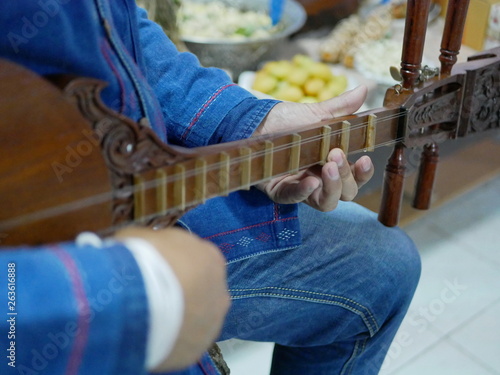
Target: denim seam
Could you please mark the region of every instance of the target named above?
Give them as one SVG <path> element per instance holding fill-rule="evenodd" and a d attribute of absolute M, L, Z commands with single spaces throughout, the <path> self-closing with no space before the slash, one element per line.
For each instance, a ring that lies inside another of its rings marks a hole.
<path fill-rule="evenodd" d="M 182 140 L 186 140 L 191 132 L 193 128 L 199 121 L 199 120 L 203 115 L 220 97 L 224 90 L 232 86 L 237 85 L 233 83 L 231 84 L 225 84 L 217 89 L 201 106 L 195 114 L 190 122 L 189 126 L 187 128 L 184 132 L 181 138 Z"/>
<path fill-rule="evenodd" d="M 251 258 L 255 256 L 257 256 L 269 253 L 273 253 L 288 250 L 290 250 L 298 247 L 300 245 L 294 245 L 296 246 L 292 246 L 284 248 L 280 248 L 268 250 L 260 251 L 261 252 L 252 253 L 246 256 L 238 257 L 240 258 L 235 258 L 228 262 L 225 263 L 227 264 L 231 264 L 235 262 Z"/>
<path fill-rule="evenodd" d="M 135 89 L 140 100 L 139 104 L 142 110 L 145 117 L 151 121 L 154 119 L 149 116 L 148 110 L 146 104 L 145 96 L 140 85 L 139 81 L 126 57 L 126 52 L 124 48 L 122 48 L 118 40 L 117 40 L 109 27 L 109 21 L 106 15 L 106 11 L 104 6 L 101 0 L 96 0 L 97 10 L 99 16 L 105 30 L 105 34 L 109 40 L 110 44 L 114 49 L 125 70 L 128 74 L 132 82 Z"/>
<path fill-rule="evenodd" d="M 293 292 L 305 293 L 315 295 L 341 299 L 349 302 L 358 306 L 362 309 L 366 310 L 368 317 L 374 322 L 375 330 L 374 332 L 378 331 L 379 327 L 374 316 L 371 312 L 366 306 L 346 297 L 324 293 L 315 292 L 297 289 L 280 287 L 261 287 L 263 288 L 237 289 L 232 289 L 229 291 L 258 291 L 270 289 L 278 290 L 282 290 L 286 291 Z"/>
<path fill-rule="evenodd" d="M 344 303 L 323 299 L 303 297 L 294 295 L 288 295 L 273 293 L 256 293 L 254 294 L 249 294 L 234 296 L 230 296 L 233 300 L 252 297 L 263 297 L 267 296 L 280 298 L 301 300 L 305 301 L 321 303 L 334 305 L 343 307 L 361 317 L 361 318 L 367 327 L 372 337 L 378 329 L 373 329 L 372 325 L 366 315 L 363 311 L 359 310 L 354 307 Z M 372 315 L 367 308 L 368 315 L 369 314 L 373 320 L 373 317 Z M 234 289 L 230 289 L 229 292 L 234 291 Z M 377 326 L 376 321 L 374 321 L 376 328 Z M 331 295 L 332 297 L 336 296 Z M 308 293 L 308 292 L 302 291 Z"/>
<path fill-rule="evenodd" d="M 345 375 L 345 373 L 348 369 L 350 374 L 353 367 L 352 368 L 351 364 L 354 360 L 356 358 L 360 341 L 361 340 L 357 340 L 354 347 L 353 352 L 352 354 L 344 365 L 340 374 L 341 375 Z M 349 369 L 350 367 L 350 371 Z"/>
<path fill-rule="evenodd" d="M 213 238 L 232 234 L 249 229 L 267 225 L 272 224 L 276 222 L 283 222 L 298 219 L 297 215 L 292 217 L 291 217 L 275 220 L 277 219 L 274 219 L 270 221 L 258 223 L 253 225 L 240 228 L 220 233 L 219 233 L 205 237 L 202 237 L 206 240 L 209 240 Z"/>
<path fill-rule="evenodd" d="M 248 124 L 236 133 L 236 138 L 234 133 L 231 140 L 236 140 L 243 139 L 251 137 L 262 123 L 264 119 L 274 106 L 280 102 L 277 101 L 269 100 L 265 105 L 261 106 L 248 122 Z M 258 122 L 257 121 L 258 119 L 262 119 Z M 262 115 L 265 114 L 265 116 Z"/>
<path fill-rule="evenodd" d="M 347 375 L 351 375 L 354 368 L 354 363 L 357 358 L 359 354 L 363 352 L 366 346 L 366 343 L 368 339 L 361 339 L 356 341 L 355 347 L 351 356 L 344 366 L 340 375 L 343 375 L 347 373 L 344 371 L 348 371 Z M 359 344 L 362 343 L 362 346 L 360 350 L 359 346 Z"/>
<path fill-rule="evenodd" d="M 106 39 L 104 39 L 102 44 L 101 49 L 103 56 L 107 62 L 115 76 L 118 82 L 120 89 L 121 93 L 120 98 L 121 100 L 119 113 L 124 113 L 126 104 L 126 93 L 125 84 L 121 75 L 118 71 L 118 67 L 114 64 L 111 57 L 108 52 L 108 49 L 111 49 L 111 47 Z"/>

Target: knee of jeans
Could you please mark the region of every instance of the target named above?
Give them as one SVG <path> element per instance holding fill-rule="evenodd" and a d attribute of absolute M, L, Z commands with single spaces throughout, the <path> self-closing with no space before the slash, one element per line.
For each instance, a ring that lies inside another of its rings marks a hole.
<path fill-rule="evenodd" d="M 397 259 L 407 278 L 416 283 L 418 282 L 421 272 L 421 259 L 417 248 L 413 241 L 403 230 L 396 228 L 395 232 L 398 234 L 392 234 L 392 240 L 395 251 L 397 251 Z"/>
<path fill-rule="evenodd" d="M 414 293 L 420 278 L 421 272 L 421 260 L 419 252 L 414 243 L 411 239 L 404 231 L 399 228 L 387 228 L 388 233 L 385 237 L 386 244 L 383 247 L 384 267 L 392 282 L 389 285 L 395 286 L 400 292 L 400 298 L 408 298 L 408 304 Z"/>

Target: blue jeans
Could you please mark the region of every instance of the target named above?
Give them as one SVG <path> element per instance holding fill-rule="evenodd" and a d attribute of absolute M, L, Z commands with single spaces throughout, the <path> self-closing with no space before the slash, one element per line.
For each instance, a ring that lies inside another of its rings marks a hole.
<path fill-rule="evenodd" d="M 294 249 L 265 254 L 228 264 L 228 281 L 232 302 L 220 339 L 238 338 L 246 340 L 275 342 L 271 375 L 355 374 L 360 375 L 377 374 L 389 347 L 410 303 L 420 276 L 420 258 L 411 240 L 399 228 L 386 228 L 378 222 L 375 214 L 356 204 L 342 202 L 332 213 L 324 214 L 301 204 L 299 214 L 304 245 Z M 203 374 L 200 368 L 193 367 L 187 374 Z"/>

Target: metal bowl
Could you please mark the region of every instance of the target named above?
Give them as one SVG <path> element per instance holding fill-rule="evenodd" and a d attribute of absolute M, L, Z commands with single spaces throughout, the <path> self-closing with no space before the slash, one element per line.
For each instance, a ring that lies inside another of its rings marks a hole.
<path fill-rule="evenodd" d="M 294 0 L 285 0 L 282 18 L 279 24 L 283 24 L 280 30 L 266 38 L 258 39 L 236 40 L 230 40 L 220 39 L 216 40 L 199 37 L 181 37 L 187 48 L 198 57 L 202 65 L 206 67 L 216 67 L 224 69 L 228 71 L 232 74 L 233 78 L 237 78 L 242 71 L 249 70 L 255 70 L 260 62 L 267 58 L 276 46 L 303 26 L 307 17 L 306 13 L 302 5 Z M 222 0 L 226 5 L 244 9 L 267 12 L 269 7 L 270 0 Z M 211 0 L 189 0 L 200 2 L 208 2 Z"/>

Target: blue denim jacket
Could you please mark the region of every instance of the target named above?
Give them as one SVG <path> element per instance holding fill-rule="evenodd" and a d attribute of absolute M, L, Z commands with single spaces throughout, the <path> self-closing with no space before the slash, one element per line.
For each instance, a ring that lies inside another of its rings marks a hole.
<path fill-rule="evenodd" d="M 120 0 L 118 5 L 105 0 L 83 1 L 70 0 L 9 1 L 2 6 L 2 36 L 0 40 L 0 55 L 24 65 L 41 74 L 69 73 L 102 79 L 110 84 L 103 92 L 103 99 L 109 107 L 136 120 L 146 117 L 161 139 L 177 145 L 193 147 L 245 138 L 250 136 L 277 101 L 271 100 L 259 100 L 233 83 L 222 70 L 202 68 L 195 56 L 189 53 L 179 53 L 159 26 L 148 20 L 145 10 L 137 8 L 133 0 Z M 296 205 L 276 205 L 257 189 L 234 193 L 225 198 L 215 198 L 189 212 L 179 222 L 199 235 L 216 243 L 230 261 L 269 251 L 275 251 L 297 246 L 300 241 Z"/>
<path fill-rule="evenodd" d="M 103 94 L 103 100 L 111 108 L 137 121 L 146 116 L 162 140 L 188 148 L 249 137 L 276 102 L 257 99 L 231 82 L 225 73 L 219 70 L 201 68 L 196 58 L 188 53 L 178 53 L 159 26 L 147 20 L 145 12 L 136 7 L 134 0 L 19 0 L 2 2 L 0 6 L 0 56 L 21 64 L 40 74 L 67 73 L 97 78 L 109 83 Z M 0 264 L 4 271 L 0 278 L 6 286 L 7 265 L 13 262 L 18 265 L 19 311 L 24 316 L 17 326 L 17 369 L 2 365 L 5 370 L 16 372 L 23 365 L 25 370 L 43 374 L 72 372 L 110 374 L 144 374 L 144 354 L 148 321 L 146 297 L 139 271 L 130 254 L 120 245 L 103 250 L 77 248 L 73 242 L 56 247 L 41 249 L 34 255 L 20 249 L 1 249 Z M 297 246 L 300 240 L 296 205 L 276 205 L 258 190 L 233 193 L 227 198 L 216 198 L 188 212 L 179 223 L 217 244 L 228 260 L 232 261 L 264 252 L 275 251 Z M 199 365 L 213 373 L 209 358 L 204 355 Z M 2 332 L 8 332 L 10 323 L 5 320 L 0 325 Z M 3 339 L 0 349 L 7 353 L 10 343 Z M 7 292 L 0 300 L 7 307 Z"/>

